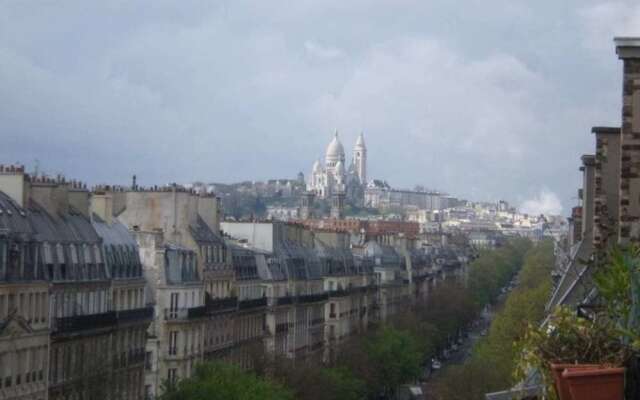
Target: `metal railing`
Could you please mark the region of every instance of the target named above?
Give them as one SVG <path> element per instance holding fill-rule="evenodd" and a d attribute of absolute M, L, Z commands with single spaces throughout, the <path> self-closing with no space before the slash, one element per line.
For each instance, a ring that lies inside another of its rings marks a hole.
<path fill-rule="evenodd" d="M 321 293 L 317 294 L 314 294 L 300 295 L 297 300 L 301 303 L 308 303 L 319 302 L 328 300 L 329 297 L 327 293 Z"/>
<path fill-rule="evenodd" d="M 75 332 L 85 330 L 98 329 L 111 327 L 117 325 L 117 313 L 112 311 L 104 313 L 55 318 L 53 322 L 53 332 L 57 334 Z"/>
<path fill-rule="evenodd" d="M 275 298 L 275 304 L 278 305 L 286 305 L 293 304 L 294 300 L 294 297 L 292 296 L 286 296 L 282 297 L 279 297 Z"/>
<path fill-rule="evenodd" d="M 198 307 L 182 308 L 175 308 L 177 309 L 165 308 L 164 311 L 164 316 L 165 320 L 185 320 L 198 318 L 205 317 L 207 313 L 207 310 L 205 306 L 196 306 Z"/>
<path fill-rule="evenodd" d="M 116 313 L 117 322 L 122 323 L 144 321 L 152 319 L 154 314 L 154 307 L 146 307 L 142 308 L 118 311 Z"/>
<path fill-rule="evenodd" d="M 205 306 L 207 313 L 214 313 L 238 308 L 238 297 L 228 297 L 230 298 L 212 299 L 207 298 Z"/>
<path fill-rule="evenodd" d="M 262 297 L 262 298 L 243 300 L 239 302 L 239 308 L 240 310 L 244 310 L 254 308 L 264 307 L 267 306 L 267 299 L 266 297 Z"/>

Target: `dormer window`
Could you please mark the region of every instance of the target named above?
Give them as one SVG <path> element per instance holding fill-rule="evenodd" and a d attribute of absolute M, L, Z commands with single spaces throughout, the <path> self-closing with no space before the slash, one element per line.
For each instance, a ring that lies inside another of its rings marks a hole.
<path fill-rule="evenodd" d="M 63 280 L 67 279 L 67 267 L 66 260 L 64 252 L 64 247 L 59 242 L 56 246 L 56 253 L 58 264 L 58 277 L 56 278 Z"/>
<path fill-rule="evenodd" d="M 4 280 L 6 276 L 7 262 L 7 254 L 6 256 L 7 248 L 7 242 L 4 240 L 0 240 L 0 280 Z"/>

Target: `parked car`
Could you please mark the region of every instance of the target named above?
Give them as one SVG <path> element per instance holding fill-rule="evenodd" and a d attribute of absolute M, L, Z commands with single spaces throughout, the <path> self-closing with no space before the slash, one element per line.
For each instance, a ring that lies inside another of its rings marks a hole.
<path fill-rule="evenodd" d="M 432 358 L 432 366 L 431 366 L 433 370 L 437 370 L 441 369 L 441 362 L 438 360 L 434 358 L 433 360 Z"/>

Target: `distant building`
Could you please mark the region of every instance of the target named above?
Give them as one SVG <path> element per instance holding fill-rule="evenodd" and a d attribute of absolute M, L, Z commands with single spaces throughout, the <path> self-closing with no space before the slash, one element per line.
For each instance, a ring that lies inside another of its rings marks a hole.
<path fill-rule="evenodd" d="M 442 193 L 427 191 L 417 191 L 393 189 L 385 181 L 373 180 L 366 186 L 364 194 L 364 206 L 379 209 L 408 209 L 431 210 L 439 210 L 454 207 L 458 204 L 456 199 Z"/>
<path fill-rule="evenodd" d="M 338 137 L 338 132 L 336 131 L 334 138 L 329 144 L 326 151 L 324 165 L 318 160 L 314 163 L 307 187 L 308 190 L 316 193 L 320 199 L 330 199 L 334 193 L 341 192 L 352 198 L 361 192 L 367 181 L 367 150 L 364 140 L 363 133 L 359 135 L 353 150 L 353 157 L 351 163 L 347 169 L 344 148 Z"/>

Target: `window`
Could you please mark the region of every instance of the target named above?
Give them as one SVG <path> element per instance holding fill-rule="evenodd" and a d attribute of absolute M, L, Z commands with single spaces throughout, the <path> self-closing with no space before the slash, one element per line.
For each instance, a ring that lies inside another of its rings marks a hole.
<path fill-rule="evenodd" d="M 176 383 L 177 375 L 177 369 L 175 368 L 170 368 L 169 367 L 168 372 L 167 380 L 170 385 L 174 385 Z"/>
<path fill-rule="evenodd" d="M 58 274 L 57 279 L 65 280 L 67 277 L 67 268 L 63 245 L 59 243 L 56 246 L 56 254 L 57 260 L 59 267 L 59 272 Z"/>
<path fill-rule="evenodd" d="M 153 397 L 152 389 L 151 385 L 145 385 L 145 400 L 151 400 Z"/>
<path fill-rule="evenodd" d="M 6 271 L 6 251 L 7 243 L 4 241 L 0 241 L 0 280 L 1 280 L 5 279 Z"/>
<path fill-rule="evenodd" d="M 28 297 L 28 301 L 27 312 L 22 314 L 27 318 L 27 319 L 30 324 L 33 321 L 35 313 L 34 306 L 34 295 L 33 293 L 29 293 Z"/>
<path fill-rule="evenodd" d="M 171 293 L 170 300 L 170 318 L 175 318 L 177 317 L 177 313 L 179 302 L 179 293 L 175 292 L 176 293 Z"/>
<path fill-rule="evenodd" d="M 151 371 L 152 369 L 153 359 L 152 361 L 153 353 L 152 351 L 147 351 L 145 357 L 145 368 L 147 371 Z"/>
<path fill-rule="evenodd" d="M 640 91 L 637 90 L 633 93 L 632 98 L 632 132 L 636 133 L 640 132 Z"/>
<path fill-rule="evenodd" d="M 176 331 L 171 331 L 169 334 L 169 345 L 168 354 L 171 355 L 176 355 L 177 351 L 177 344 L 178 332 Z"/>

